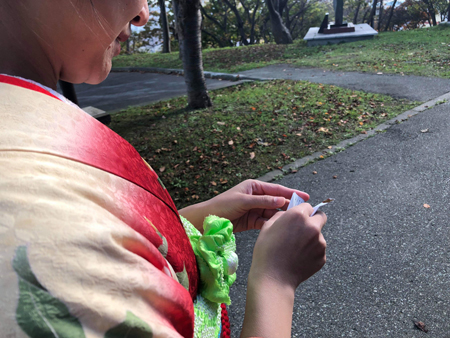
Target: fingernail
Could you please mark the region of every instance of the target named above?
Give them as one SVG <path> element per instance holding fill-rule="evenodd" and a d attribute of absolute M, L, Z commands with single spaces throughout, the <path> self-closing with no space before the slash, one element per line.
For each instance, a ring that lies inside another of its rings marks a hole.
<path fill-rule="evenodd" d="M 278 197 L 274 197 L 274 204 L 277 205 L 279 204 L 280 200 L 280 198 Z"/>

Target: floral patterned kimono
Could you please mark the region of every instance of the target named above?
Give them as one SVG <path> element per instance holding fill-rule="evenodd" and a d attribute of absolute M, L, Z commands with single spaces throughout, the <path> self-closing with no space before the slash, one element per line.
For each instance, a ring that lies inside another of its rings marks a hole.
<path fill-rule="evenodd" d="M 187 220 L 180 218 L 171 198 L 153 170 L 125 140 L 52 90 L 23 79 L 0 75 L 0 311 L 1 337 L 87 337 L 229 337 L 229 324 L 224 303 L 229 304 L 229 288 L 236 278 L 237 259 L 232 224 L 227 220 L 210 215 L 205 221 L 203 236 Z"/>

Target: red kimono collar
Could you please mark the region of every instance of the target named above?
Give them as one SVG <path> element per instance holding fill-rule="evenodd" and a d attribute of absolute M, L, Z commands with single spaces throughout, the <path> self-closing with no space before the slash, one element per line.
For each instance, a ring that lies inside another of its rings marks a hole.
<path fill-rule="evenodd" d="M 165 188 L 161 183 L 155 171 L 144 161 L 136 150 L 124 139 L 107 127 L 83 111 L 82 118 L 75 124 L 68 120 L 66 130 L 71 130 L 74 132 L 57 135 L 57 142 L 50 145 L 59 155 L 100 169 L 123 178 L 141 187 L 157 197 L 165 203 L 178 217 L 178 213 L 173 201 Z M 13 85 L 32 90 L 65 102 L 70 103 L 58 93 L 48 88 L 29 80 L 7 75 L 0 74 L 0 83 L 4 83 Z"/>

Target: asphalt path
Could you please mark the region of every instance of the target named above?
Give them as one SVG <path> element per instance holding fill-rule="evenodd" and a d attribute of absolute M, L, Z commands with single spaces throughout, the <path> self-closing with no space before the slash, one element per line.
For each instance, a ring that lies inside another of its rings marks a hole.
<path fill-rule="evenodd" d="M 310 194 L 313 205 L 329 197 L 337 199 L 322 209 L 329 217 L 323 232 L 327 243 L 327 263 L 321 271 L 300 286 L 297 292 L 293 318 L 293 337 L 450 337 L 450 251 L 449 198 L 450 184 L 449 149 L 450 103 L 439 105 L 333 156 L 307 166 L 277 182 L 285 186 L 302 189 Z M 241 328 L 245 306 L 246 279 L 250 266 L 252 249 L 257 237 L 257 232 L 237 234 L 237 245 L 240 262 L 237 281 L 232 290 L 232 304 L 229 310 L 233 333 L 237 336 Z M 429 330 L 428 335 L 414 327 L 413 320 L 424 322 Z"/>
<path fill-rule="evenodd" d="M 240 75 L 263 78 L 272 78 L 300 80 L 336 85 L 341 87 L 388 95 L 398 98 L 405 98 L 412 101 L 427 101 L 450 91 L 450 80 L 428 77 L 392 75 L 386 74 L 379 75 L 366 73 L 348 72 L 336 72 L 322 69 L 296 68 L 289 65 L 272 65 L 267 67 L 241 72 Z M 111 73 L 105 81 L 96 86 L 85 84 L 75 85 L 77 96 L 81 107 L 93 106 L 110 113 L 114 113 L 131 106 L 137 106 L 184 95 L 186 95 L 186 85 L 182 76 L 142 72 L 122 72 L 118 73 Z M 206 79 L 208 89 L 212 90 L 235 85 L 240 82 L 223 81 L 212 79 Z"/>
<path fill-rule="evenodd" d="M 81 84 L 75 86 L 78 100 L 81 107 L 93 106 L 107 112 L 113 113 L 131 106 L 139 106 L 166 99 L 186 95 L 187 91 L 184 77 L 175 75 L 171 75 L 152 73 L 124 72 L 118 73 L 110 73 L 107 79 L 100 84 L 96 85 Z M 235 82 L 206 79 L 207 88 L 210 90 L 235 85 Z"/>
<path fill-rule="evenodd" d="M 297 68 L 284 64 L 279 65 L 274 65 L 242 72 L 241 75 L 268 78 L 273 78 L 297 80 L 305 80 L 317 83 L 329 84 L 351 89 L 369 92 L 389 95 L 396 98 L 404 98 L 413 101 L 427 101 L 449 92 L 450 92 L 450 80 L 438 78 L 417 76 L 407 76 L 384 74 L 376 74 L 353 72 L 332 71 L 314 68 Z"/>

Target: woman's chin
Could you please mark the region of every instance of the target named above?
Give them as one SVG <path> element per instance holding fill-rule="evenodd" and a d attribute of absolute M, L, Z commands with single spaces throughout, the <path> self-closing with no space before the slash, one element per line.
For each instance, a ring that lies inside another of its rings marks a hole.
<path fill-rule="evenodd" d="M 110 60 L 105 60 L 105 61 L 100 69 L 96 72 L 91 74 L 91 75 L 87 81 L 84 82 L 88 84 L 94 85 L 98 84 L 104 81 L 108 76 L 111 70 L 112 66 L 112 61 Z"/>

